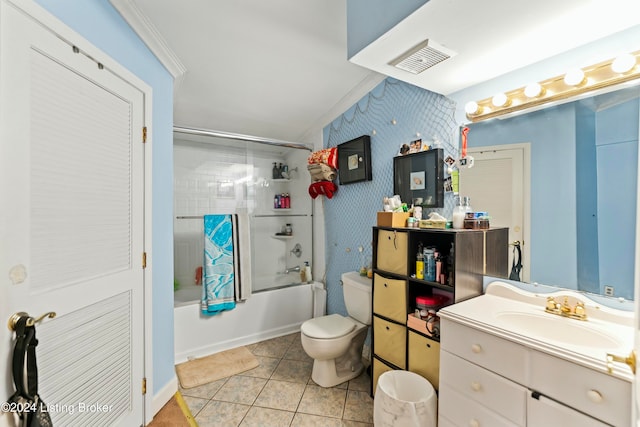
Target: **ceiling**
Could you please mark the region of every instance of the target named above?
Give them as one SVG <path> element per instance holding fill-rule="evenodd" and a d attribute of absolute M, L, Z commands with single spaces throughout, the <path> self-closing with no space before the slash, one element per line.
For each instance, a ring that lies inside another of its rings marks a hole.
<path fill-rule="evenodd" d="M 638 10 L 639 0 L 542 0 L 532 3 L 528 0 L 487 0 L 480 2 L 461 0 L 432 0 L 353 58 L 360 66 L 347 60 L 346 0 L 198 0 L 180 1 L 134 0 L 110 0 L 144 40 L 154 38 L 161 41 L 166 53 L 178 67 L 174 99 L 174 122 L 176 126 L 214 130 L 298 142 L 314 142 L 323 127 L 351 106 L 388 75 L 442 94 L 454 92 L 591 41 L 640 22 L 640 10 L 634 13 L 624 7 L 631 5 Z M 389 66 L 388 62 L 426 38 L 430 38 L 458 54 L 416 76 Z M 134 22 L 118 7 L 124 3 L 135 8 L 139 18 Z"/>

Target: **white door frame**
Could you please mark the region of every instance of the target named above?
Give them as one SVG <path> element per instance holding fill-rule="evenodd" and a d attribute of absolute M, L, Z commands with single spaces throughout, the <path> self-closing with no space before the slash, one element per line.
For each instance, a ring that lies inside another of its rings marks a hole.
<path fill-rule="evenodd" d="M 147 380 L 146 384 L 147 394 L 143 396 L 144 408 L 144 421 L 145 425 L 150 422 L 154 414 L 152 410 L 153 373 L 152 334 L 152 290 L 153 286 L 152 267 L 152 165 L 152 88 L 146 83 L 95 46 L 32 0 L 3 0 L 15 7 L 42 24 L 68 43 L 79 48 L 81 53 L 96 60 L 100 61 L 104 68 L 140 90 L 144 95 L 144 125 L 147 129 L 147 137 L 144 152 L 144 238 L 143 246 L 146 256 L 146 267 L 143 274 L 144 278 L 143 290 L 144 312 L 143 318 L 144 324 L 144 336 L 139 338 L 143 340 L 144 358 L 144 375 Z M 6 322 L 11 313 L 6 312 L 4 304 L 0 305 L 1 322 Z"/>
<path fill-rule="evenodd" d="M 531 237 L 530 239 L 531 223 L 530 213 L 531 203 L 531 143 L 518 143 L 488 146 L 476 147 L 469 148 L 467 152 L 471 157 L 475 153 L 489 151 L 522 150 L 523 158 L 523 229 L 522 255 L 524 268 L 522 280 L 528 282 L 530 279 L 531 266 L 530 247 Z"/>

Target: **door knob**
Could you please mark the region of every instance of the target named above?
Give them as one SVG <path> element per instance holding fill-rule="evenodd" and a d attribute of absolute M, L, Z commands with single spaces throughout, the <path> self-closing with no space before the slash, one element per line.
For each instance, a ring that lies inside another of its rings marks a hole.
<path fill-rule="evenodd" d="M 26 317 L 28 318 L 26 324 L 28 326 L 32 326 L 42 321 L 45 317 L 52 318 L 56 317 L 56 312 L 48 312 L 40 316 L 35 318 L 31 317 L 28 313 L 24 312 L 16 312 L 10 316 L 8 322 L 8 326 L 11 331 L 15 331 L 15 326 L 16 328 L 17 323 L 21 318 Z"/>

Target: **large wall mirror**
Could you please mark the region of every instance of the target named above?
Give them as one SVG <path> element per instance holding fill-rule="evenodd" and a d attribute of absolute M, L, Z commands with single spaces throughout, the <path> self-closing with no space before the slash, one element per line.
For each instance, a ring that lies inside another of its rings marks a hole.
<path fill-rule="evenodd" d="M 530 187 L 529 196 L 530 228 L 529 251 L 530 260 L 529 281 L 600 294 L 613 288 L 613 296 L 633 299 L 639 128 L 640 108 L 640 84 L 628 85 L 622 88 L 610 88 L 607 92 L 532 112 L 504 119 L 494 119 L 469 125 L 469 147 L 484 147 L 528 143 L 530 148 Z M 491 211 L 491 206 L 483 206 L 483 210 Z M 482 201 L 472 201 L 474 208 Z"/>

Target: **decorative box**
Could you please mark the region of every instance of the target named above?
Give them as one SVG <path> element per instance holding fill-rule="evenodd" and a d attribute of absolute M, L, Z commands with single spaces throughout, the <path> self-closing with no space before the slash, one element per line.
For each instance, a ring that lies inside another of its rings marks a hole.
<path fill-rule="evenodd" d="M 408 218 L 411 215 L 407 212 L 377 212 L 377 226 L 388 227 L 406 227 Z"/>

